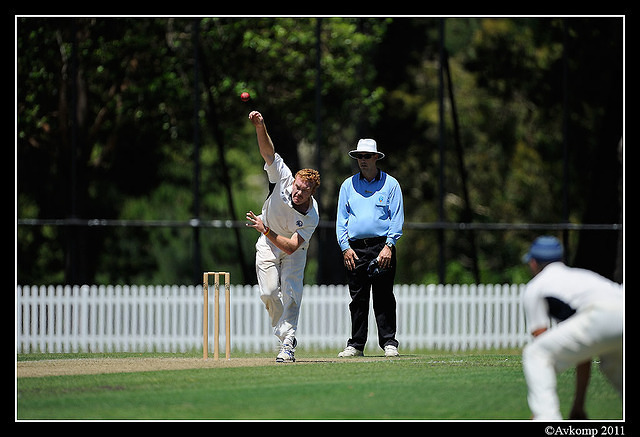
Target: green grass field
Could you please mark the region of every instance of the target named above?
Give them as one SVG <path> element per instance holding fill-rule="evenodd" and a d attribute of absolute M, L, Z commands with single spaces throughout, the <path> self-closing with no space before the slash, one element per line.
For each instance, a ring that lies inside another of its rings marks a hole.
<path fill-rule="evenodd" d="M 17 421 L 48 420 L 319 420 L 333 421 L 362 420 L 515 421 L 528 419 L 530 415 L 526 401 L 526 389 L 519 351 L 450 353 L 438 352 L 413 353 L 391 359 L 380 356 L 361 357 L 353 359 L 337 359 L 335 353 L 307 353 L 298 350 L 296 363 L 283 364 L 267 363 L 239 367 L 203 368 L 193 369 L 16 378 L 16 417 Z M 586 409 L 592 420 L 621 420 L 624 416 L 622 402 L 594 365 Z M 96 357 L 114 359 L 125 357 L 185 357 L 197 359 L 200 355 L 171 354 L 17 355 L 18 362 L 24 361 Z M 569 370 L 558 376 L 558 386 L 563 412 L 566 416 L 573 396 L 575 372 Z"/>

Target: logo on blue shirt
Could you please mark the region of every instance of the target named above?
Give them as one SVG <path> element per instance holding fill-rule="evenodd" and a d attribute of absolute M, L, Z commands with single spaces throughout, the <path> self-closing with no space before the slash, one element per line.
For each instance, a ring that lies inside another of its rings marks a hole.
<path fill-rule="evenodd" d="M 297 219 L 296 224 L 298 227 L 302 227 L 303 225 L 303 224 L 302 220 L 298 220 Z"/>

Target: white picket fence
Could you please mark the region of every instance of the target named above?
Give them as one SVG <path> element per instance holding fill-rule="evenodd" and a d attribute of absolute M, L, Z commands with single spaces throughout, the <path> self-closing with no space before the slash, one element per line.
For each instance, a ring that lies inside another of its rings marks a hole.
<path fill-rule="evenodd" d="M 185 352 L 203 348 L 203 286 L 17 286 L 16 309 L 16 353 L 47 352 Z M 422 350 L 460 350 L 522 347 L 528 340 L 521 303 L 521 298 L 525 285 L 396 285 L 398 336 L 401 351 Z M 347 286 L 306 285 L 304 291 L 297 335 L 299 350 L 328 349 L 341 350 L 350 336 L 349 295 Z M 231 285 L 230 314 L 232 351 L 255 352 L 275 350 L 277 344 L 256 286 Z M 378 351 L 374 312 L 370 309 L 368 350 Z M 212 351 L 214 306 L 211 284 L 209 295 L 209 350 Z M 220 350 L 224 352 L 224 293 L 220 292 Z"/>

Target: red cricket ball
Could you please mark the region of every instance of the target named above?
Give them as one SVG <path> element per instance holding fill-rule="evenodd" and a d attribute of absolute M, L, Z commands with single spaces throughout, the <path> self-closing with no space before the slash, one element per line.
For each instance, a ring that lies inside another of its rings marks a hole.
<path fill-rule="evenodd" d="M 245 102 L 247 102 L 250 98 L 250 94 L 247 92 L 242 92 L 240 96 L 242 101 Z"/>

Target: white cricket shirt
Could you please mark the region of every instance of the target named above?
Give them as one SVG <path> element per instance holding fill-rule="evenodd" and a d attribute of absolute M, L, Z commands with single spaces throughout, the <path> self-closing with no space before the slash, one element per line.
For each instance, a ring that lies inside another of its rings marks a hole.
<path fill-rule="evenodd" d="M 261 217 L 264 223 L 276 233 L 290 238 L 296 231 L 304 240 L 302 247 L 307 246 L 315 229 L 319 222 L 318 204 L 312 196 L 309 209 L 303 214 L 294 209 L 291 195 L 294 178 L 291 171 L 277 152 L 271 166 L 265 164 L 264 168 L 267 173 L 269 182 L 276 184 L 273 191 L 264 202 Z"/>
<path fill-rule="evenodd" d="M 561 262 L 555 262 L 548 265 L 528 283 L 524 295 L 523 302 L 528 332 L 533 332 L 539 329 L 549 327 L 549 317 L 561 321 L 582 310 L 592 305 L 623 305 L 623 290 L 621 285 L 589 270 L 570 267 Z"/>

